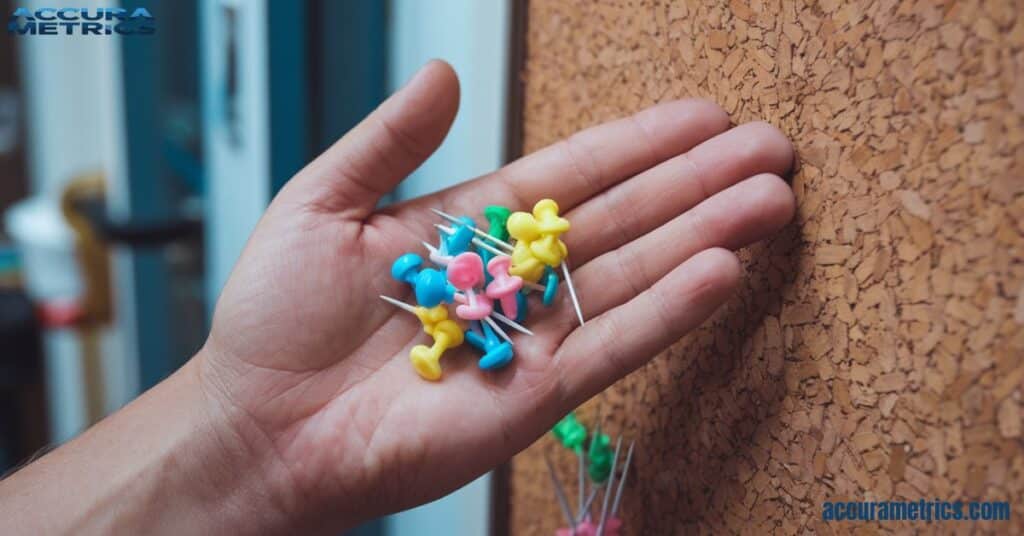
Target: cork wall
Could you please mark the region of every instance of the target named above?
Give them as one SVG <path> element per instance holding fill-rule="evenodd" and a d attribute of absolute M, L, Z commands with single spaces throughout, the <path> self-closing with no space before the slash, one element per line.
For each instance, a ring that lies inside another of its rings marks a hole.
<path fill-rule="evenodd" d="M 592 422 L 600 404 L 606 430 L 637 440 L 638 448 L 622 508 L 627 534 L 815 532 L 821 534 L 923 531 L 1024 533 L 1024 441 L 1021 416 L 1024 385 L 1024 8 L 1017 1 L 772 0 L 752 1 L 529 0 L 524 80 L 524 150 L 530 152 L 577 130 L 675 97 L 700 96 L 718 100 L 737 123 L 762 119 L 777 125 L 793 139 L 800 162 L 792 180 L 798 203 L 797 220 L 778 237 L 741 253 L 747 272 L 744 288 L 706 325 L 582 408 L 581 417 Z M 943 525 L 822 522 L 821 505 L 824 500 L 918 500 L 1008 500 L 1014 508 L 1013 521 Z M 575 475 L 574 458 L 547 436 L 513 460 L 509 489 L 511 534 L 550 534 L 564 523 L 545 473 L 542 452 L 550 452 L 567 482 Z"/>

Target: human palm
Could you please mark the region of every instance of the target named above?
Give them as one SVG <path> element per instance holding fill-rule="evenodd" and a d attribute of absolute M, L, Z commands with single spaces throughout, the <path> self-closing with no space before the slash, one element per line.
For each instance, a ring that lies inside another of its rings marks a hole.
<path fill-rule="evenodd" d="M 676 100 L 583 132 L 488 175 L 435 194 L 378 210 L 375 203 L 426 158 L 443 139 L 458 107 L 458 85 L 453 71 L 443 62 L 433 62 L 368 118 L 294 178 L 276 197 L 254 232 L 220 298 L 199 369 L 208 393 L 231 418 L 241 445 L 265 461 L 270 493 L 284 514 L 313 516 L 334 528 L 436 498 L 502 462 L 532 442 L 564 414 L 641 364 L 705 320 L 737 285 L 742 270 L 732 251 L 776 231 L 793 216 L 793 196 L 780 176 L 788 171 L 793 157 L 788 141 L 774 128 L 757 122 L 730 129 L 726 114 L 707 100 Z M 586 323 L 580 328 L 566 295 L 548 310 L 532 302 L 528 324 L 536 336 L 514 335 L 515 358 L 504 370 L 489 372 L 476 368 L 477 355 L 467 345 L 445 352 L 441 382 L 421 380 L 408 361 L 410 346 L 429 341 L 415 316 L 378 300 L 380 293 L 413 302 L 409 287 L 390 278 L 390 263 L 434 236 L 432 206 L 453 214 L 479 215 L 485 205 L 499 204 L 523 211 L 543 197 L 555 199 L 573 227 L 564 237 Z"/>

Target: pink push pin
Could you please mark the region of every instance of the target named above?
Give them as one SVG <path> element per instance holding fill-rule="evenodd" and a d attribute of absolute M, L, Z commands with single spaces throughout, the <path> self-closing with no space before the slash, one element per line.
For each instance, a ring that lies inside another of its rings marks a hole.
<path fill-rule="evenodd" d="M 471 252 L 465 252 L 454 257 L 448 264 L 446 272 L 448 280 L 452 285 L 466 294 L 467 302 L 456 307 L 456 313 L 461 318 L 469 320 L 485 320 L 491 313 L 493 308 L 491 299 L 485 294 L 478 296 L 474 290 L 475 287 L 481 284 L 484 278 L 483 273 L 483 262 L 478 254 Z"/>
<path fill-rule="evenodd" d="M 511 265 L 511 259 L 508 255 L 494 256 L 488 263 L 487 270 L 493 279 L 486 287 L 486 295 L 491 299 L 499 300 L 504 314 L 511 318 L 517 318 L 517 303 L 516 294 L 523 286 L 523 278 L 509 274 L 509 269 Z"/>

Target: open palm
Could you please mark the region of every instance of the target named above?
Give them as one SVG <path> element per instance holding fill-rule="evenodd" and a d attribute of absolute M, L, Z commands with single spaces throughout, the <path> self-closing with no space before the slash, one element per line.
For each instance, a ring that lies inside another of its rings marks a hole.
<path fill-rule="evenodd" d="M 439 146 L 458 108 L 458 83 L 450 66 L 432 61 L 402 90 L 295 177 L 277 196 L 258 225 L 221 296 L 199 370 L 209 393 L 233 419 L 234 432 L 249 451 L 262 453 L 273 499 L 283 514 L 315 516 L 318 527 L 340 528 L 372 516 L 430 500 L 453 490 L 525 448 L 565 413 L 643 363 L 706 319 L 736 287 L 742 271 L 732 250 L 763 238 L 785 224 L 793 214 L 793 197 L 782 176 L 793 162 L 790 144 L 778 130 L 760 122 L 730 128 L 728 116 L 713 103 L 696 99 L 669 102 L 577 134 L 488 175 L 435 194 L 376 211 L 376 203 Z M 524 211 L 545 196 L 556 200 L 573 227 L 564 237 L 587 324 L 580 328 L 566 296 L 550 310 L 533 303 L 527 322 L 536 336 L 514 335 L 515 358 L 506 369 L 489 373 L 476 368 L 477 355 L 467 344 L 445 354 L 441 382 L 422 381 L 408 361 L 410 346 L 430 341 L 415 317 L 377 299 L 382 293 L 412 302 L 410 289 L 389 277 L 390 262 L 435 236 L 431 208 L 478 217 L 486 204 L 500 204 Z"/>

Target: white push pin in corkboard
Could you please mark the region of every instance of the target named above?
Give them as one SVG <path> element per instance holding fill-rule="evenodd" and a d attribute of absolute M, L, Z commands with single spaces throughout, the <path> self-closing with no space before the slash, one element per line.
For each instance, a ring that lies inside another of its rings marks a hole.
<path fill-rule="evenodd" d="M 1024 15 L 1015 1 L 637 1 L 529 1 L 524 78 L 524 149 L 531 152 L 579 129 L 676 97 L 699 96 L 719 101 L 737 123 L 763 119 L 781 128 L 794 142 L 800 163 L 792 182 L 798 201 L 797 220 L 779 237 L 744 252 L 746 287 L 708 324 L 600 397 L 607 428 L 637 441 L 633 473 L 620 509 L 628 534 L 812 532 L 934 530 L 940 526 L 915 523 L 825 523 L 820 519 L 825 500 L 997 500 L 1024 509 L 1024 446 L 1021 422 L 1024 360 Z M 512 461 L 510 530 L 514 534 L 553 534 L 562 519 L 544 477 L 543 451 L 548 450 L 564 474 L 573 471 L 574 458 L 560 455 L 556 443 L 544 439 Z M 984 522 L 968 527 L 1007 533 L 1024 533 L 1021 511 L 1008 523 Z"/>

